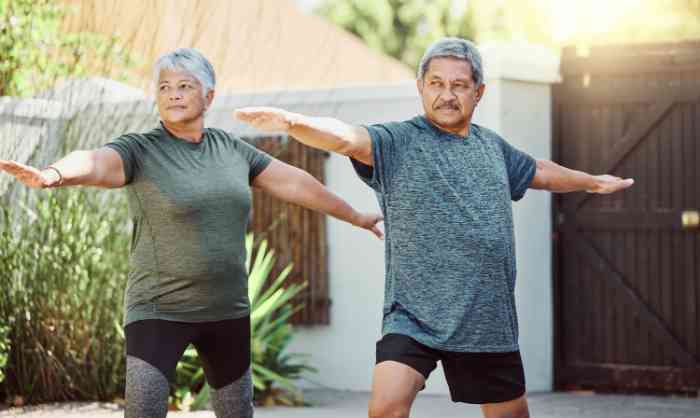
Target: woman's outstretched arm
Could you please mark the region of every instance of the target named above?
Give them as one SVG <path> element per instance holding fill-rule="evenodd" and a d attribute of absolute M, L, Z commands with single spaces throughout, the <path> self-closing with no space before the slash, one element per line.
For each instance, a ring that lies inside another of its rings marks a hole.
<path fill-rule="evenodd" d="M 63 158 L 44 169 L 40 169 L 12 161 L 0 159 L 0 171 L 4 171 L 13 176 L 19 181 L 28 187 L 35 188 L 47 188 L 82 185 L 109 188 L 122 187 L 126 181 L 122 159 L 115 150 L 104 147 L 95 150 L 71 152 Z"/>
<path fill-rule="evenodd" d="M 253 179 L 253 186 L 261 189 L 282 200 L 324 213 L 370 231 L 381 239 L 384 235 L 377 225 L 384 218 L 378 214 L 371 214 L 359 213 L 344 200 L 333 193 L 311 175 L 305 171 L 275 159 L 258 175 Z"/>

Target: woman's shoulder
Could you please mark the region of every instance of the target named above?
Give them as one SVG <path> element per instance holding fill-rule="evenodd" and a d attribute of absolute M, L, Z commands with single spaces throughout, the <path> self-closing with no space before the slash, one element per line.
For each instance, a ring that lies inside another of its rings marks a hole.
<path fill-rule="evenodd" d="M 155 128 L 151 130 L 146 132 L 131 132 L 123 134 L 116 138 L 113 142 L 121 142 L 128 145 L 135 146 L 145 146 L 149 144 L 154 143 L 162 139 L 164 135 L 162 128 Z"/>
<path fill-rule="evenodd" d="M 206 128 L 211 140 L 221 144 L 226 148 L 232 149 L 236 150 L 240 152 L 244 152 L 255 147 L 244 139 L 233 133 L 219 128 Z"/>

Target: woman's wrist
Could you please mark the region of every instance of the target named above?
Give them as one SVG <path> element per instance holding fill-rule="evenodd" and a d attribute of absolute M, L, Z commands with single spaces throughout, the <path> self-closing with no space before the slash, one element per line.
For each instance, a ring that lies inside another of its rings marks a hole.
<path fill-rule="evenodd" d="M 44 183 L 44 187 L 49 188 L 61 186 L 64 180 L 61 172 L 57 168 L 50 166 L 41 171 L 40 174 L 42 178 Z"/>

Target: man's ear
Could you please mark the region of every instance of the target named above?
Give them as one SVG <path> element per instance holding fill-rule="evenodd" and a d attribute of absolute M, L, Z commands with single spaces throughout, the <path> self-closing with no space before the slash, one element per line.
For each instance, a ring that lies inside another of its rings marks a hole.
<path fill-rule="evenodd" d="M 206 108 L 209 108 L 211 105 L 215 96 L 215 91 L 212 89 L 211 89 L 207 92 L 206 97 Z"/>
<path fill-rule="evenodd" d="M 486 87 L 484 83 L 482 83 L 477 90 L 476 95 L 476 101 L 479 102 L 483 96 L 485 91 L 485 87 Z"/>
<path fill-rule="evenodd" d="M 421 80 L 420 78 L 416 80 L 416 85 L 419 93 L 422 94 L 424 82 L 422 78 Z"/>

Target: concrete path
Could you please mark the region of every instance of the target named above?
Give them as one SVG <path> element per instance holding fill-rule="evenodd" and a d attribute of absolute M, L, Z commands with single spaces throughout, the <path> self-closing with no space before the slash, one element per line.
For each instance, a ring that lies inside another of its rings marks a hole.
<path fill-rule="evenodd" d="M 700 399 L 695 398 L 612 395 L 604 395 L 585 393 L 544 393 L 530 395 L 529 400 L 532 418 L 700 418 Z M 257 408 L 255 418 L 366 418 L 367 393 L 357 392 L 313 391 L 306 396 L 315 405 L 307 408 Z M 0 417 L 49 418 L 115 418 L 123 416 L 123 410 L 112 404 L 82 403 L 69 403 L 0 411 Z M 447 397 L 432 395 L 419 395 L 410 418 L 481 418 L 480 410 L 477 406 L 452 403 Z M 210 418 L 215 417 L 211 411 L 187 412 L 172 412 L 167 416 L 181 418 Z"/>

